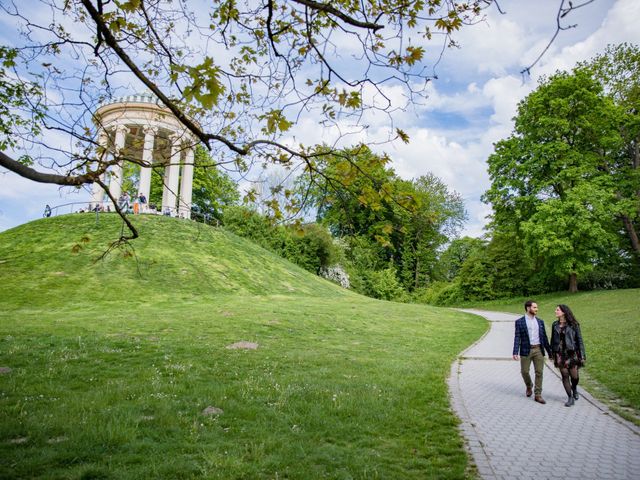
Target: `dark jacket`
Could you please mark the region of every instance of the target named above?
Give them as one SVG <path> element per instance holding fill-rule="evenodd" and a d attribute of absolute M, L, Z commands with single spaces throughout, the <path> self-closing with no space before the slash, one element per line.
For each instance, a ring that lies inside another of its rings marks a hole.
<path fill-rule="evenodd" d="M 523 316 L 515 321 L 515 331 L 513 351 L 513 355 L 528 356 L 530 353 L 531 347 L 525 317 Z M 551 356 L 551 350 L 543 320 L 536 317 L 539 328 L 539 333 L 543 356 L 545 351 Z"/>
<path fill-rule="evenodd" d="M 586 353 L 579 325 L 572 326 L 567 324 L 565 328 L 565 345 L 567 350 L 578 353 L 579 358 L 586 360 Z M 551 348 L 554 353 L 560 351 L 560 328 L 559 321 L 555 321 L 552 326 Z"/>

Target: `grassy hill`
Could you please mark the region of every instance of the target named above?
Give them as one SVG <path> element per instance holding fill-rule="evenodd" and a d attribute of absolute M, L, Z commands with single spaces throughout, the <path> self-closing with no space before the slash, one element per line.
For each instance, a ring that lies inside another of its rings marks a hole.
<path fill-rule="evenodd" d="M 445 380 L 456 354 L 486 331 L 487 324 L 476 317 L 443 309 L 378 301 L 359 296 L 312 275 L 245 240 L 219 229 L 164 217 L 135 217 L 141 236 L 130 249 L 113 250 L 101 260 L 95 261 L 120 234 L 121 222 L 113 215 L 78 214 L 45 219 L 0 233 L 0 365 L 5 371 L 0 376 L 0 478 L 403 478 L 463 478 L 469 475 L 466 457 L 448 403 Z M 241 340 L 259 345 L 253 350 L 228 348 Z M 223 413 L 204 415 L 206 407 L 218 407 Z"/>

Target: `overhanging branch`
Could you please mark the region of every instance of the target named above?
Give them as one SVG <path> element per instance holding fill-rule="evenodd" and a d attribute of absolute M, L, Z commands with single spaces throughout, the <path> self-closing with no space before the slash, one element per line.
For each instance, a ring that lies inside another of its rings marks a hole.
<path fill-rule="evenodd" d="M 54 184 L 66 186 L 79 186 L 96 181 L 96 178 L 106 170 L 106 166 L 95 171 L 80 175 L 61 175 L 57 174 L 40 172 L 13 159 L 0 150 L 0 166 L 1 166 L 23 177 L 36 182 Z"/>

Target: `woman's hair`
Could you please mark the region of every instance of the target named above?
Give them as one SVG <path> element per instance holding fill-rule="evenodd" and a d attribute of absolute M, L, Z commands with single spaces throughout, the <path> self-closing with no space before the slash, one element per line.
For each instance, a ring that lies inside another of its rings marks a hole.
<path fill-rule="evenodd" d="M 579 325 L 579 323 L 571 310 L 567 305 L 563 304 L 559 304 L 558 307 L 560 308 L 563 313 L 568 324 L 572 326 Z"/>

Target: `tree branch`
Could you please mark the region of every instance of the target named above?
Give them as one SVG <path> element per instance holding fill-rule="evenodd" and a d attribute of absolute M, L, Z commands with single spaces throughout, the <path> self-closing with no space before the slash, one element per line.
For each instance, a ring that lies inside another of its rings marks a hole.
<path fill-rule="evenodd" d="M 92 172 L 77 176 L 53 174 L 40 172 L 17 161 L 8 156 L 4 152 L 0 151 L 0 166 L 1 166 L 23 177 L 36 182 L 54 184 L 66 186 L 80 186 L 87 183 L 92 183 L 96 181 L 99 176 L 106 170 L 106 165 Z"/>
<path fill-rule="evenodd" d="M 363 22 L 345 14 L 331 5 L 317 2 L 310 0 L 293 0 L 294 3 L 300 4 L 317 11 L 321 11 L 339 18 L 346 23 L 353 26 L 370 30 L 375 31 L 382 29 L 384 26 L 379 24 L 368 22 Z"/>
<path fill-rule="evenodd" d="M 89 0 L 81 0 L 83 5 L 93 20 L 96 25 L 98 32 L 102 34 L 105 42 L 127 66 L 136 77 L 159 98 L 166 107 L 175 115 L 177 119 L 205 145 L 210 149 L 209 140 L 215 140 L 224 144 L 231 150 L 241 155 L 247 155 L 249 150 L 236 145 L 224 137 L 218 135 L 205 133 L 180 109 L 158 88 L 156 84 L 147 78 L 119 44 L 93 5 Z"/>

